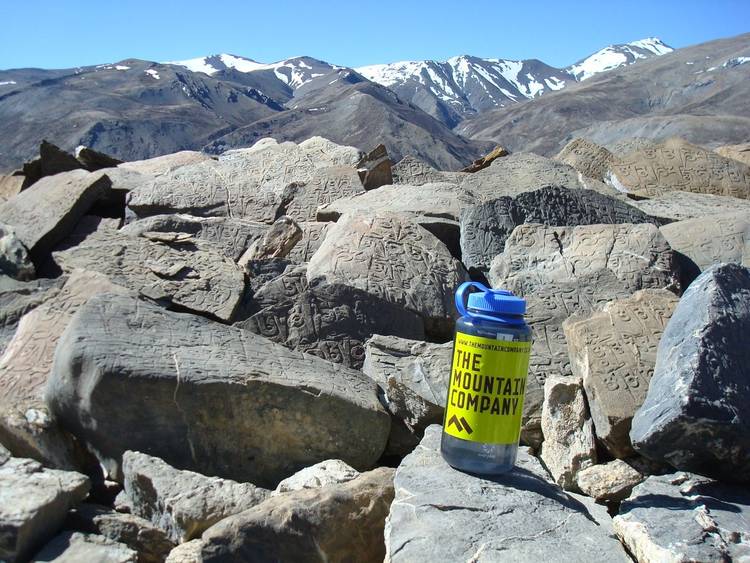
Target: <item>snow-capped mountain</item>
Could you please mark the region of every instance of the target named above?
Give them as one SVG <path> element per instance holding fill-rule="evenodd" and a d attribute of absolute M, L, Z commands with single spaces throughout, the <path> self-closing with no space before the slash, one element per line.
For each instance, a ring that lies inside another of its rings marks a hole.
<path fill-rule="evenodd" d="M 619 45 L 611 45 L 600 50 L 588 57 L 569 67 L 565 70 L 580 82 L 597 74 L 636 62 L 637 60 L 666 54 L 674 50 L 657 38 L 653 37 Z"/>

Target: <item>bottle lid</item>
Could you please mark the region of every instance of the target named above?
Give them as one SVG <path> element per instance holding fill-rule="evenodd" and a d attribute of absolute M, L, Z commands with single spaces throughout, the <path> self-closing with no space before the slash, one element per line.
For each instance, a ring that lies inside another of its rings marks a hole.
<path fill-rule="evenodd" d="M 456 290 L 455 301 L 458 312 L 463 316 L 485 317 L 508 322 L 524 322 L 520 319 L 516 320 L 505 319 L 501 317 L 508 315 L 518 317 L 524 315 L 526 310 L 526 301 L 522 298 L 515 296 L 512 292 L 505 290 L 493 290 L 477 282 L 465 282 Z M 465 295 L 472 288 L 478 291 L 468 295 L 465 306 Z"/>

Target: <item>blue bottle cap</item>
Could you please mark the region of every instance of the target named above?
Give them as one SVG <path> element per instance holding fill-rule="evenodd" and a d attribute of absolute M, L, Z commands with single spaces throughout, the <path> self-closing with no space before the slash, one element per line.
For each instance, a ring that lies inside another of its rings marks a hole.
<path fill-rule="evenodd" d="M 477 282 L 465 282 L 456 290 L 455 299 L 457 311 L 463 316 L 490 317 L 494 320 L 503 321 L 502 316 L 509 315 L 517 317 L 524 315 L 526 310 L 526 301 L 507 290 L 493 290 Z M 472 288 L 478 290 L 468 295 L 467 306 L 464 305 L 466 293 Z M 506 322 L 516 322 L 509 319 L 505 319 Z"/>

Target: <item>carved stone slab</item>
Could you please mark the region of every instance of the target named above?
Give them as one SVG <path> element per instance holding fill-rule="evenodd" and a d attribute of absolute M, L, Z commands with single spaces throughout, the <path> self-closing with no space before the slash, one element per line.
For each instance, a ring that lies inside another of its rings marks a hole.
<path fill-rule="evenodd" d="M 741 143 L 743 144 L 729 145 L 725 145 L 714 149 L 714 151 L 724 157 L 736 160 L 750 166 L 750 143 Z"/>
<path fill-rule="evenodd" d="M 517 225 L 524 223 L 538 223 L 556 226 L 629 223 L 660 223 L 656 219 L 625 203 L 592 190 L 570 190 L 559 187 L 544 187 L 537 190 L 523 193 L 515 197 L 506 196 L 465 208 L 461 216 L 461 239 L 462 261 L 467 268 L 475 268 L 485 272 L 489 269 L 492 259 L 503 252 L 506 239 Z"/>
<path fill-rule="evenodd" d="M 319 247 L 326 235 L 328 229 L 332 224 L 328 222 L 315 222 L 309 221 L 298 223 L 302 230 L 302 238 L 294 246 L 287 256 L 288 259 L 297 263 L 308 262 L 312 256 Z"/>
<path fill-rule="evenodd" d="M 360 470 L 371 467 L 383 452 L 391 421 L 377 399 L 377 386 L 362 373 L 285 348 L 255 334 L 192 315 L 173 313 L 135 299 L 107 294 L 93 298 L 79 310 L 60 341 L 46 396 L 51 410 L 75 435 L 89 445 L 114 476 L 118 476 L 122 455 L 128 449 L 159 457 L 174 467 L 270 487 L 303 467 L 335 457 Z M 142 399 L 128 407 L 123 403 L 122 396 L 137 396 Z"/>
<path fill-rule="evenodd" d="M 415 186 L 431 183 L 441 183 L 445 182 L 458 185 L 468 174 L 463 172 L 455 172 L 439 171 L 415 157 L 411 156 L 407 156 L 392 167 L 393 184 L 403 184 Z"/>
<path fill-rule="evenodd" d="M 142 174 L 155 176 L 169 173 L 182 166 L 210 160 L 214 160 L 211 156 L 197 151 L 181 151 L 179 152 L 160 156 L 144 160 L 125 162 L 118 165 L 118 169 L 131 170 Z"/>
<path fill-rule="evenodd" d="M 315 221 L 317 208 L 337 200 L 358 194 L 365 194 L 365 189 L 356 170 L 351 167 L 338 166 L 323 168 L 315 171 L 311 179 L 307 182 L 293 185 L 285 190 L 284 199 L 292 199 L 285 207 L 285 214 L 298 221 Z"/>
<path fill-rule="evenodd" d="M 105 197 L 109 189 L 110 181 L 102 172 L 92 173 L 81 170 L 73 170 L 44 178 L 33 185 L 33 189 L 26 189 L 10 200 L 0 205 L 0 222 L 6 223 L 15 228 L 16 235 L 35 257 L 40 257 L 50 252 L 54 246 L 72 231 L 78 221 L 96 201 Z"/>
<path fill-rule="evenodd" d="M 25 314 L 52 297 L 56 295 L 67 278 L 49 279 L 43 278 L 28 282 L 21 282 L 6 276 L 0 276 L 0 354 L 4 353 L 7 344 L 12 339 L 20 320 Z"/>
<path fill-rule="evenodd" d="M 742 211 L 750 213 L 750 200 L 733 197 L 678 191 L 671 191 L 649 199 L 631 200 L 631 204 L 648 214 L 659 217 L 676 220 L 682 220 L 726 213 L 733 213 Z"/>
<path fill-rule="evenodd" d="M 667 191 L 677 190 L 745 198 L 750 198 L 750 167 L 738 161 L 723 157 L 713 151 L 696 146 L 678 138 L 673 138 L 659 144 L 633 152 L 613 163 L 609 180 L 615 187 L 627 193 L 643 197 L 657 196 Z"/>
<path fill-rule="evenodd" d="M 634 453 L 629 438 L 632 417 L 645 399 L 656 360 L 656 350 L 663 331 L 679 300 L 674 294 L 666 290 L 649 289 L 636 292 L 632 297 L 612 301 L 586 319 L 570 318 L 563 324 L 573 372 L 582 379 L 597 436 L 615 458 L 624 458 Z"/>
<path fill-rule="evenodd" d="M 555 160 L 570 165 L 585 176 L 602 181 L 606 178 L 608 172 L 611 165 L 616 158 L 609 150 L 586 139 L 580 138 L 576 138 L 571 141 L 555 156 Z"/>
<path fill-rule="evenodd" d="M 460 263 L 452 257 L 443 243 L 423 228 L 407 218 L 395 215 L 380 215 L 368 216 L 353 214 L 342 216 L 336 224 L 329 229 L 325 240 L 310 260 L 307 276 L 309 282 L 320 279 L 328 283 L 350 285 L 384 300 L 417 313 L 424 319 L 426 333 L 444 336 L 452 335 L 454 310 L 453 291 L 465 278 L 465 273 Z"/>
<path fill-rule="evenodd" d="M 243 273 L 235 263 L 227 258 L 211 251 L 197 241 L 190 245 L 178 244 L 170 246 L 141 237 L 133 237 L 118 233 L 108 233 L 103 235 L 93 234 L 78 246 L 54 254 L 54 259 L 65 272 L 78 268 L 100 272 L 116 283 L 155 300 L 160 300 L 199 312 L 211 314 L 223 320 L 230 320 L 244 290 L 245 282 Z"/>
<path fill-rule="evenodd" d="M 392 168 L 392 163 L 389 157 L 385 145 L 381 144 L 375 148 L 364 156 L 357 164 L 357 170 L 365 189 L 369 190 L 393 183 Z"/>

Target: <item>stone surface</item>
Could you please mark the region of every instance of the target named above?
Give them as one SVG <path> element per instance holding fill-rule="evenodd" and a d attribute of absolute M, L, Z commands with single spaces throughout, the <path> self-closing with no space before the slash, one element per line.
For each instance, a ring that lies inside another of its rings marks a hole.
<path fill-rule="evenodd" d="M 750 477 L 750 349 L 747 345 L 747 336 L 750 331 L 750 270 L 734 263 L 712 267 L 699 276 L 687 290 L 677 306 L 659 342 L 655 369 L 644 403 L 634 416 L 630 436 L 635 450 L 649 458 L 666 461 L 674 467 L 729 481 L 747 482 Z"/>
<path fill-rule="evenodd" d="M 308 262 L 325 238 L 327 231 L 331 224 L 327 222 L 300 222 L 299 224 L 302 230 L 302 237 L 288 253 L 287 258 L 297 263 Z"/>
<path fill-rule="evenodd" d="M 279 483 L 273 493 L 273 495 L 306 489 L 314 489 L 324 487 L 349 481 L 359 476 L 360 472 L 356 470 L 344 462 L 340 460 L 333 459 L 320 462 L 312 466 L 303 469 Z"/>
<path fill-rule="evenodd" d="M 365 356 L 364 343 L 372 334 L 383 332 L 411 338 L 424 338 L 423 322 L 418 315 L 373 294 L 340 282 L 326 283 L 319 279 L 308 284 L 307 267 L 301 266 L 288 270 L 268 282 L 255 292 L 249 318 L 235 325 L 293 349 L 308 353 L 336 363 L 357 368 L 361 367 Z"/>
<path fill-rule="evenodd" d="M 585 494 L 593 498 L 598 502 L 617 502 L 623 500 L 629 496 L 634 486 L 640 483 L 644 478 L 639 471 L 625 461 L 617 459 L 604 464 L 596 465 L 580 470 L 576 477 L 578 488 Z"/>
<path fill-rule="evenodd" d="M 619 190 L 636 196 L 645 197 L 657 196 L 667 191 L 676 190 L 737 197 L 746 199 L 750 198 L 750 167 L 738 161 L 723 157 L 712 151 L 693 145 L 679 138 L 673 138 L 659 144 L 632 152 L 613 163 L 608 181 Z"/>
<path fill-rule="evenodd" d="M 40 279 L 28 282 L 18 281 L 7 276 L 0 276 L 0 355 L 4 353 L 7 345 L 13 337 L 20 320 L 24 315 L 48 299 L 56 295 L 66 280 L 65 276 L 55 279 Z"/>
<path fill-rule="evenodd" d="M 145 160 L 125 162 L 117 166 L 121 169 L 129 170 L 143 174 L 156 176 L 169 173 L 185 165 L 208 161 L 215 159 L 207 154 L 195 151 L 181 151 L 179 152 L 160 156 Z"/>
<path fill-rule="evenodd" d="M 268 224 L 229 217 L 195 217 L 187 215 L 177 214 L 173 215 L 157 215 L 133 222 L 122 227 L 121 232 L 130 236 L 141 236 L 150 240 L 171 243 L 191 243 L 196 239 L 208 243 L 211 248 L 233 260 L 237 261 L 253 242 L 264 235 L 268 230 Z"/>
<path fill-rule="evenodd" d="M 377 399 L 376 385 L 363 374 L 277 345 L 257 335 L 192 315 L 173 313 L 135 299 L 107 294 L 93 298 L 77 312 L 59 343 L 46 397 L 52 411 L 78 437 L 91 446 L 112 476 L 118 476 L 121 457 L 126 450 L 140 451 L 163 459 L 172 466 L 270 487 L 300 469 L 325 459 L 338 458 L 361 470 L 373 465 L 383 451 L 391 422 Z M 122 408 L 123 394 L 143 397 L 130 408 Z"/>
<path fill-rule="evenodd" d="M 7 202 L 0 204 L 0 221 L 14 227 L 17 236 L 30 252 L 33 257 L 42 257 L 48 253 L 73 230 L 76 224 L 96 201 L 105 197 L 109 189 L 110 181 L 102 172 L 92 173 L 80 170 L 73 171 L 46 177 L 34 184 L 34 188 L 25 190 Z"/>
<path fill-rule="evenodd" d="M 78 246 L 52 254 L 54 259 L 65 272 L 78 268 L 100 272 L 117 284 L 128 288 L 149 298 L 202 313 L 207 313 L 223 320 L 230 320 L 244 291 L 245 280 L 242 271 L 233 261 L 210 250 L 197 241 L 189 245 L 181 244 L 169 245 L 152 241 L 140 236 L 130 236 L 119 233 L 98 233 L 91 236 Z"/>
<path fill-rule="evenodd" d="M 750 496 L 746 488 L 732 487 L 698 476 L 678 473 L 669 475 L 650 477 L 634 489 L 631 497 L 622 503 L 619 515 L 615 516 L 613 523 L 616 533 L 638 561 L 745 561 L 750 559 L 750 541 L 747 522 L 750 518 Z"/>
<path fill-rule="evenodd" d="M 238 264 L 243 267 L 249 262 L 255 260 L 261 260 L 271 258 L 285 258 L 290 251 L 302 238 L 302 230 L 295 220 L 287 216 L 280 216 L 267 230 L 262 237 L 256 239 L 239 259 Z"/>
<path fill-rule="evenodd" d="M 633 296 L 608 302 L 600 311 L 592 313 L 588 318 L 572 317 L 563 323 L 573 373 L 582 379 L 597 436 L 614 457 L 623 458 L 633 454 L 629 436 L 632 418 L 645 399 L 654 368 L 659 340 L 679 300 L 674 294 L 666 290 L 650 289 L 636 292 Z"/>
<path fill-rule="evenodd" d="M 0 560 L 11 563 L 15 561 L 26 561 L 54 535 L 63 523 L 67 511 L 85 498 L 89 490 L 89 481 L 85 476 L 78 473 L 43 468 L 39 463 L 29 459 L 11 458 L 0 466 L 0 553 Z"/>
<path fill-rule="evenodd" d="M 430 183 L 440 183 L 445 182 L 458 185 L 467 174 L 463 172 L 457 172 L 439 171 L 415 157 L 411 156 L 407 156 L 392 167 L 393 183 L 417 186 Z"/>
<path fill-rule="evenodd" d="M 490 479 L 474 476 L 452 469 L 443 459 L 439 450 L 441 430 L 439 426 L 431 426 L 427 431 L 421 445 L 405 458 L 397 470 L 394 483 L 396 495 L 385 527 L 386 561 L 394 563 L 422 561 L 629 561 L 618 541 L 607 533 L 605 526 L 598 525 L 590 508 L 555 485 L 537 459 L 521 448 L 516 468 L 512 472 Z"/>
<path fill-rule="evenodd" d="M 504 157 L 509 155 L 509 151 L 501 146 L 497 146 L 490 152 L 479 159 L 473 161 L 472 164 L 461 170 L 462 172 L 471 173 L 477 172 L 491 165 L 494 160 L 498 158 Z"/>
<path fill-rule="evenodd" d="M 62 289 L 22 318 L 0 361 L 0 438 L 17 456 L 30 457 L 50 466 L 66 469 L 78 469 L 82 462 L 79 448 L 68 434 L 61 429 L 47 407 L 44 397 L 45 388 L 52 368 L 53 358 L 58 341 L 74 314 L 90 297 L 102 293 L 126 293 L 124 289 L 112 283 L 103 275 L 92 272 L 76 271 L 71 274 Z"/>
<path fill-rule="evenodd" d="M 0 275 L 5 275 L 23 281 L 32 280 L 35 276 L 35 269 L 33 264 L 29 258 L 27 250 L 18 238 L 13 227 L 0 223 Z"/>
<path fill-rule="evenodd" d="M 678 191 L 671 191 L 648 199 L 632 200 L 632 205 L 651 215 L 674 220 L 680 220 L 710 216 L 726 213 L 735 213 L 739 211 L 744 211 L 750 213 L 750 201 L 734 197 Z"/>
<path fill-rule="evenodd" d="M 544 438 L 540 458 L 555 480 L 563 489 L 578 491 L 576 480 L 578 472 L 595 464 L 597 460 L 595 437 L 592 423 L 580 379 L 551 377 L 544 382 L 544 402 L 542 407 L 541 426 Z"/>
<path fill-rule="evenodd" d="M 108 563 L 135 563 L 139 561 L 137 552 L 131 549 L 123 543 L 119 543 L 101 535 L 76 532 L 63 532 L 51 541 L 34 557 L 33 562 L 76 563 L 85 562 Z"/>
<path fill-rule="evenodd" d="M 170 553 L 164 563 L 203 563 L 201 552 L 203 544 L 201 540 L 197 539 L 176 546 Z"/>
<path fill-rule="evenodd" d="M 569 190 L 565 188 L 548 186 L 513 197 L 502 197 L 465 208 L 461 216 L 461 243 L 462 261 L 467 268 L 487 272 L 494 257 L 502 253 L 505 247 L 505 242 L 516 226 L 525 223 L 538 223 L 553 226 L 567 226 L 628 223 L 651 223 L 660 224 L 658 220 L 623 202 L 591 190 Z"/>
<path fill-rule="evenodd" d="M 177 470 L 158 458 L 128 450 L 123 456 L 124 493 L 128 499 L 132 513 L 149 521 L 165 531 L 173 542 L 180 543 L 199 537 L 206 529 L 224 518 L 255 506 L 270 496 L 270 491 L 253 485 L 215 477 L 210 477 L 190 471 Z"/>
<path fill-rule="evenodd" d="M 729 145 L 725 145 L 714 149 L 715 152 L 724 157 L 733 159 L 741 162 L 749 166 L 750 166 L 750 143 L 741 143 L 743 144 Z"/>
<path fill-rule="evenodd" d="M 0 202 L 4 202 L 16 196 L 22 189 L 25 177 L 18 170 L 17 173 L 13 173 L 5 175 L 0 175 Z"/>
<path fill-rule="evenodd" d="M 284 201 L 290 200 L 283 208 L 285 214 L 297 221 L 315 221 L 317 208 L 342 198 L 365 193 L 365 189 L 358 173 L 354 168 L 345 166 L 323 168 L 316 170 L 309 181 L 296 183 L 285 189 L 282 197 Z"/>
<path fill-rule="evenodd" d="M 555 160 L 570 165 L 586 177 L 604 181 L 609 171 L 611 164 L 615 161 L 615 157 L 609 150 L 586 139 L 580 138 L 576 138 L 566 144 L 564 148 L 555 156 Z"/>
<path fill-rule="evenodd" d="M 389 157 L 385 145 L 381 144 L 365 155 L 357 164 L 357 170 L 363 185 L 365 189 L 369 190 L 393 183 L 392 168 L 392 163 Z"/>
<path fill-rule="evenodd" d="M 147 520 L 136 515 L 119 513 L 105 506 L 93 504 L 84 503 L 69 512 L 65 525 L 65 529 L 91 534 L 97 534 L 125 545 L 138 553 L 138 563 L 162 563 L 175 545 L 167 536 L 165 532 Z"/>
<path fill-rule="evenodd" d="M 360 289 L 372 295 L 416 313 L 424 320 L 426 332 L 437 337 L 447 337 L 452 334 L 454 309 L 452 292 L 465 278 L 465 273 L 460 263 L 452 257 L 442 242 L 410 219 L 394 215 L 367 216 L 353 214 L 343 216 L 329 229 L 324 241 L 310 260 L 307 272 L 308 281 L 322 279 L 329 283 L 340 283 Z"/>
<path fill-rule="evenodd" d="M 76 160 L 86 169 L 90 171 L 95 171 L 101 169 L 115 167 L 124 162 L 108 155 L 85 146 L 82 145 L 76 148 L 75 155 Z"/>
<path fill-rule="evenodd" d="M 40 155 L 39 158 L 23 164 L 23 173 L 25 177 L 23 188 L 29 187 L 44 177 L 50 176 L 82 168 L 82 164 L 76 160 L 74 156 L 61 149 L 57 146 L 45 140 L 42 140 L 39 151 Z"/>
<path fill-rule="evenodd" d="M 378 468 L 347 482 L 314 489 L 307 489 L 274 496 L 254 508 L 223 520 L 205 532 L 202 538 L 201 556 L 203 562 L 226 561 L 340 561 L 382 562 L 385 550 L 383 543 L 383 527 L 393 495 L 393 468 Z"/>

